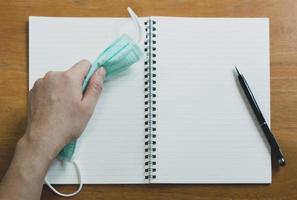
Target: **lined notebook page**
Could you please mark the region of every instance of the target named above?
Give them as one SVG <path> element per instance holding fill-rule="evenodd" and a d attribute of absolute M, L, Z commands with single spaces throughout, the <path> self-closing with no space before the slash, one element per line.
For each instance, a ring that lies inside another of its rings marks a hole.
<path fill-rule="evenodd" d="M 246 77 L 266 119 L 270 124 L 270 93 L 269 54 L 269 23 L 268 19 L 247 18 L 243 19 L 221 18 L 177 18 L 153 17 L 156 23 L 157 87 L 157 177 L 153 182 L 160 183 L 271 183 L 271 163 L 269 149 L 262 134 L 254 120 L 251 112 L 234 75 L 234 66 L 236 65 Z"/>
<path fill-rule="evenodd" d="M 144 179 L 144 91 L 144 77 L 143 61 L 140 61 L 123 74 L 105 83 L 104 89 L 94 113 L 83 135 L 79 140 L 78 150 L 75 157 L 81 168 L 82 172 L 82 179 L 84 183 L 94 184 L 99 183 L 143 183 Z M 65 70 L 83 58 L 93 61 L 106 46 L 124 32 L 135 38 L 136 33 L 134 25 L 130 18 L 62 18 L 30 17 L 29 22 L 29 84 L 31 88 L 36 80 L 44 75 L 48 70 L 59 71 Z M 77 177 L 72 165 L 63 165 L 56 161 L 51 167 L 48 173 L 48 178 L 51 183 L 77 183 Z"/>

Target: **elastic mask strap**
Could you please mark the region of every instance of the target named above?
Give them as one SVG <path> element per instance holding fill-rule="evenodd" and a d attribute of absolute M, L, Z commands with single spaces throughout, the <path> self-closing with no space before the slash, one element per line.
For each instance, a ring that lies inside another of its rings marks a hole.
<path fill-rule="evenodd" d="M 129 7 L 127 9 L 129 14 L 131 17 L 136 26 L 136 30 L 138 33 L 138 38 L 137 42 L 140 43 L 142 42 L 143 36 L 143 30 L 141 24 L 141 23 L 138 17 L 133 10 Z"/>
<path fill-rule="evenodd" d="M 82 183 L 80 170 L 78 165 L 75 161 L 71 161 L 71 162 L 74 166 L 78 177 L 79 185 L 78 189 L 74 192 L 69 194 L 64 194 L 58 191 L 51 185 L 47 179 L 48 178 L 45 178 L 45 182 L 52 191 L 60 196 L 65 197 L 70 197 L 74 196 L 80 192 L 83 186 L 83 183 Z"/>

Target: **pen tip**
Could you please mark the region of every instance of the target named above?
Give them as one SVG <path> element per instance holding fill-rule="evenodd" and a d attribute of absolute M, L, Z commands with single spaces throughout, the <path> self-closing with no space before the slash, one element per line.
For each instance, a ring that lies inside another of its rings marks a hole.
<path fill-rule="evenodd" d="M 241 74 L 237 67 L 235 65 L 235 69 L 238 75 L 240 75 Z"/>
<path fill-rule="evenodd" d="M 282 158 L 278 160 L 280 166 L 285 166 L 286 164 L 284 158 Z"/>

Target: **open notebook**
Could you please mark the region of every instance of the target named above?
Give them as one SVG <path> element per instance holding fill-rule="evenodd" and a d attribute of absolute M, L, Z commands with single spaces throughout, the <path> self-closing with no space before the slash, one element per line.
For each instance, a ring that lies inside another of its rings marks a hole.
<path fill-rule="evenodd" d="M 270 122 L 270 84 L 269 61 L 269 20 L 261 18 L 190 18 L 168 17 L 145 17 L 140 18 L 146 38 L 142 45 L 145 52 L 143 60 L 132 66 L 125 72 L 105 82 L 105 87 L 95 111 L 79 142 L 75 158 L 81 167 L 83 182 L 87 184 L 126 183 L 271 183 L 271 164 L 270 151 L 256 124 L 234 75 L 234 65 L 240 68 L 247 78 L 266 119 Z M 104 48 L 122 33 L 126 33 L 132 37 L 136 36 L 135 27 L 130 18 L 75 18 L 29 17 L 29 84 L 31 89 L 35 80 L 41 77 L 49 70 L 65 70 L 78 61 L 84 58 L 93 61 Z M 72 165 L 63 165 L 57 161 L 51 167 L 47 176 L 51 183 L 64 184 L 77 183 L 77 177 Z"/>

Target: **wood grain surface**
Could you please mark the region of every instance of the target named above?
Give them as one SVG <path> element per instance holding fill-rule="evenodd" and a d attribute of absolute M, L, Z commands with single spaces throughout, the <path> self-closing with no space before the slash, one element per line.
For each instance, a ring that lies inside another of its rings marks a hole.
<path fill-rule="evenodd" d="M 272 127 L 274 133 L 282 148 L 287 160 L 287 167 L 280 169 L 273 169 L 273 183 L 269 185 L 91 185 L 85 186 L 82 192 L 72 199 L 160 199 L 164 200 L 191 199 L 195 200 L 214 199 L 220 200 L 239 199 L 297 199 L 297 0 L 206 0 L 169 0 L 165 1 L 149 0 L 128 1 L 120 0 L 0 0 L 0 7 L 0 178 L 3 176 L 8 167 L 13 155 L 16 142 L 24 133 L 26 126 L 26 99 L 28 88 L 28 16 L 32 15 L 43 16 L 128 16 L 126 9 L 129 5 L 141 16 L 150 16 L 154 15 L 169 16 L 224 17 L 270 17 L 270 49 L 271 71 L 271 93 Z M 60 199 L 45 186 L 42 199 Z M 73 190 L 74 186 L 62 186 L 58 188 L 65 192 Z"/>

